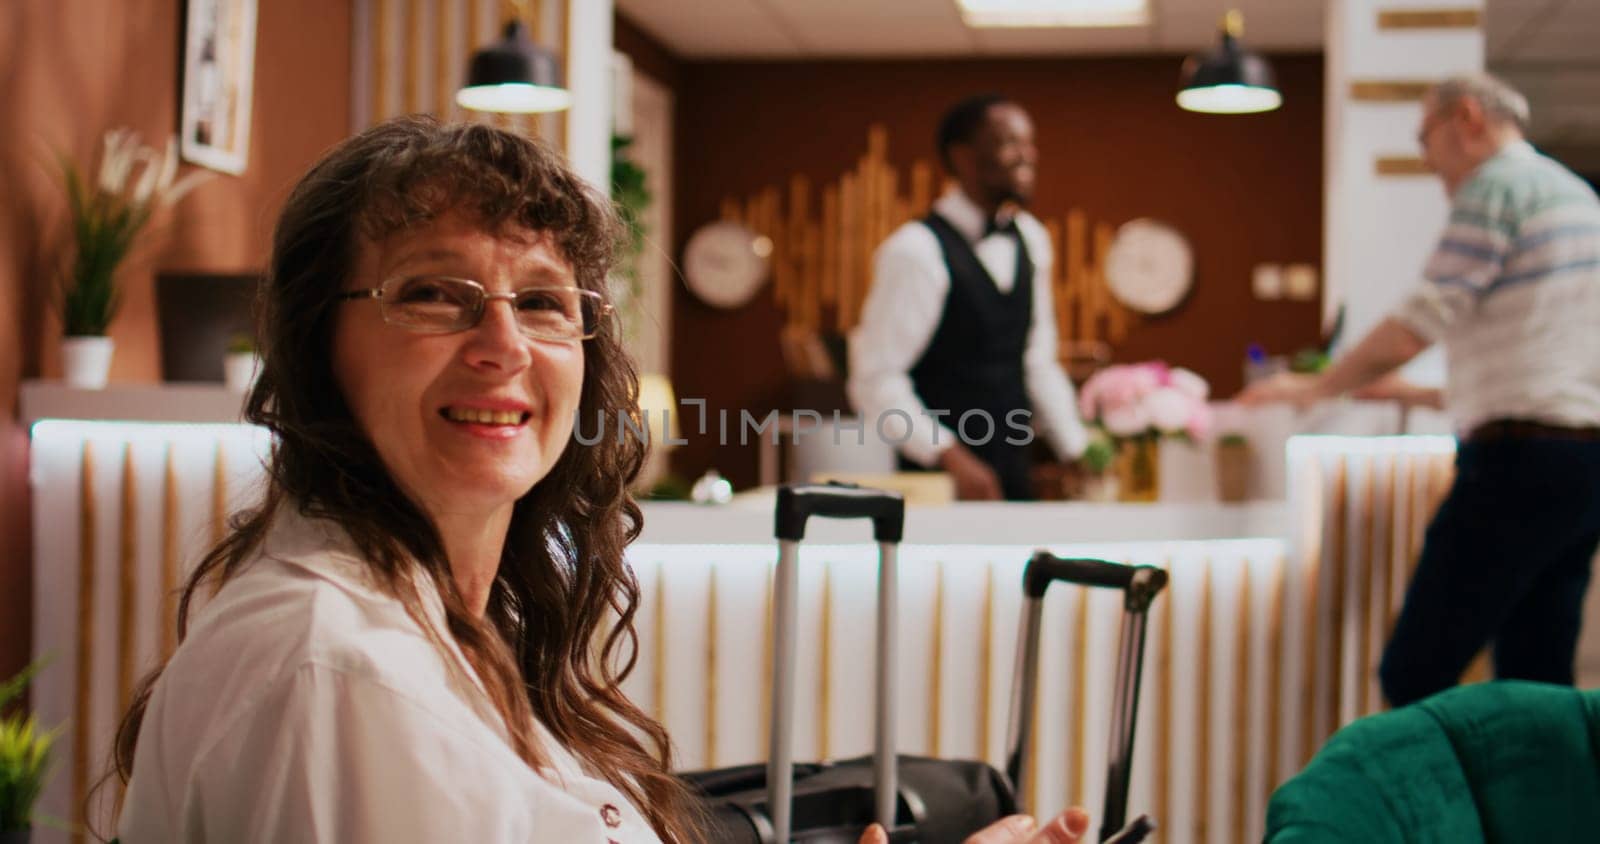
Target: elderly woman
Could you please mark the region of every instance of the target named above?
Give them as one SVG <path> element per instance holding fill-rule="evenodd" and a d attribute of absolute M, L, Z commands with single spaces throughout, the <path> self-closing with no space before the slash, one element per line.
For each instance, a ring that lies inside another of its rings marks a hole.
<path fill-rule="evenodd" d="M 334 148 L 296 187 L 281 213 L 262 299 L 263 368 L 245 415 L 275 435 L 264 502 L 238 520 L 186 584 L 179 616 L 182 643 L 168 664 L 144 684 L 117 735 L 116 769 L 128 784 L 118 825 L 122 842 L 615 842 L 696 840 L 693 799 L 670 773 L 666 732 L 620 693 L 619 681 L 633 663 L 638 585 L 623 561 L 623 547 L 639 533 L 640 511 L 625 490 L 641 465 L 643 444 L 623 436 L 583 446 L 572 439 L 574 420 L 636 409 L 637 382 L 603 297 L 618 225 L 608 205 L 535 141 L 486 127 L 401 119 L 378 126 Z M 1022 840 L 996 826 L 993 841 Z"/>

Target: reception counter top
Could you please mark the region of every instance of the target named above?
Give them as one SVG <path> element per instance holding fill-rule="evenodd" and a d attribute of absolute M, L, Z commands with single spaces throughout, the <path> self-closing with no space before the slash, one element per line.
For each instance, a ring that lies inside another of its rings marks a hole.
<path fill-rule="evenodd" d="M 77 389 L 55 381 L 34 380 L 22 383 L 19 399 L 19 410 L 22 421 L 27 425 L 45 419 L 61 419 L 211 424 L 240 423 L 244 395 L 230 390 L 218 383 L 115 384 L 102 389 Z"/>
<path fill-rule="evenodd" d="M 948 506 L 907 507 L 905 542 L 917 545 L 1057 545 L 1063 543 L 1154 542 L 1283 537 L 1286 529 L 1285 502 L 1266 501 L 1241 504 L 1117 504 L 1066 502 L 1014 503 L 957 503 Z M 773 492 L 757 490 L 722 506 L 669 502 L 643 503 L 644 529 L 639 541 L 648 544 L 760 544 L 773 542 Z M 867 524 L 817 519 L 807 526 L 808 543 L 861 543 L 871 540 Z"/>

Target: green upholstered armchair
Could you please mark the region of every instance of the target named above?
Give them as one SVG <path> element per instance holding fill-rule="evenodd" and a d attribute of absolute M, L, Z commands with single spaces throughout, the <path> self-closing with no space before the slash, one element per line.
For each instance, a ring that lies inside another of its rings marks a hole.
<path fill-rule="evenodd" d="M 1361 719 L 1338 731 L 1303 771 L 1277 789 L 1268 805 L 1266 841 L 1272 844 L 1321 844 L 1325 842 L 1473 844 L 1479 842 L 1600 842 L 1600 690 L 1585 692 L 1562 686 L 1507 681 L 1461 686 L 1406 707 Z"/>

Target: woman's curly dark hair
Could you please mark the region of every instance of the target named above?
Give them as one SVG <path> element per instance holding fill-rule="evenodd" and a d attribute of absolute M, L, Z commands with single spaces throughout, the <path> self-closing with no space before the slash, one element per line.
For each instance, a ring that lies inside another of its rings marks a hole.
<path fill-rule="evenodd" d="M 180 638 L 186 633 L 190 603 L 202 583 L 225 583 L 260 545 L 278 508 L 286 506 L 343 525 L 377 576 L 422 619 L 412 576 L 421 568 L 445 600 L 448 630 L 482 680 L 518 754 L 532 767 L 544 762 L 532 721 L 535 717 L 566 747 L 630 798 L 665 841 L 688 841 L 694 827 L 694 800 L 671 774 L 667 732 L 625 697 L 618 686 L 638 658 L 634 619 L 641 590 L 622 553 L 640 531 L 641 511 L 627 491 L 644 459 L 644 444 L 634 437 L 603 437 L 591 446 L 571 440 L 547 475 L 515 505 L 499 571 L 483 619 L 469 612 L 454 584 L 439 534 L 428 516 L 403 494 L 352 417 L 331 368 L 336 299 L 363 246 L 450 212 L 468 214 L 492 232 L 507 226 L 551 233 L 582 288 L 603 292 L 622 229 L 608 201 L 578 178 L 557 154 L 529 138 L 477 124 L 442 125 L 428 118 L 402 118 L 382 123 L 336 146 L 303 177 L 286 202 L 275 231 L 271 261 L 258 301 L 258 337 L 264 366 L 247 402 L 245 417 L 275 434 L 265 501 L 234 520 L 227 536 L 205 557 L 186 584 L 178 618 Z M 580 419 L 637 417 L 637 374 L 611 320 L 584 346 L 585 372 L 579 407 Z M 117 734 L 115 766 L 124 783 L 131 773 L 139 727 L 159 670 L 145 679 Z"/>

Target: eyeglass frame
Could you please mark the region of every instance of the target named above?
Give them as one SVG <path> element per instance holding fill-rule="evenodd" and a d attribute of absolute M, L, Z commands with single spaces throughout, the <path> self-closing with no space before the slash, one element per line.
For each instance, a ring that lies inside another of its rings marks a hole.
<path fill-rule="evenodd" d="M 1452 109 L 1458 104 L 1453 103 L 1442 106 L 1436 105 L 1424 113 L 1422 122 L 1417 133 L 1417 142 L 1426 150 L 1429 138 L 1434 130 L 1445 124 L 1455 116 L 1452 112 L 1447 114 L 1446 109 Z"/>
<path fill-rule="evenodd" d="M 569 337 L 551 337 L 530 333 L 520 321 L 516 321 L 519 332 L 528 338 L 558 342 L 590 340 L 601 332 L 601 321 L 615 314 L 615 308 L 601 293 L 574 285 L 538 285 L 520 288 L 506 293 L 492 293 L 481 283 L 473 279 L 445 275 L 419 274 L 387 278 L 376 287 L 341 292 L 334 297 L 334 301 L 376 300 L 380 306 L 380 315 L 385 323 L 414 333 L 443 336 L 472 330 L 482 324 L 490 302 L 498 300 L 509 302 L 514 308 L 519 295 L 532 290 L 563 290 L 572 291 L 598 302 L 594 330 Z M 471 321 L 459 328 L 443 331 L 432 331 L 412 325 L 393 321 L 387 317 L 383 304 L 384 290 L 392 284 L 424 278 L 464 283 L 479 291 L 478 303 Z"/>

